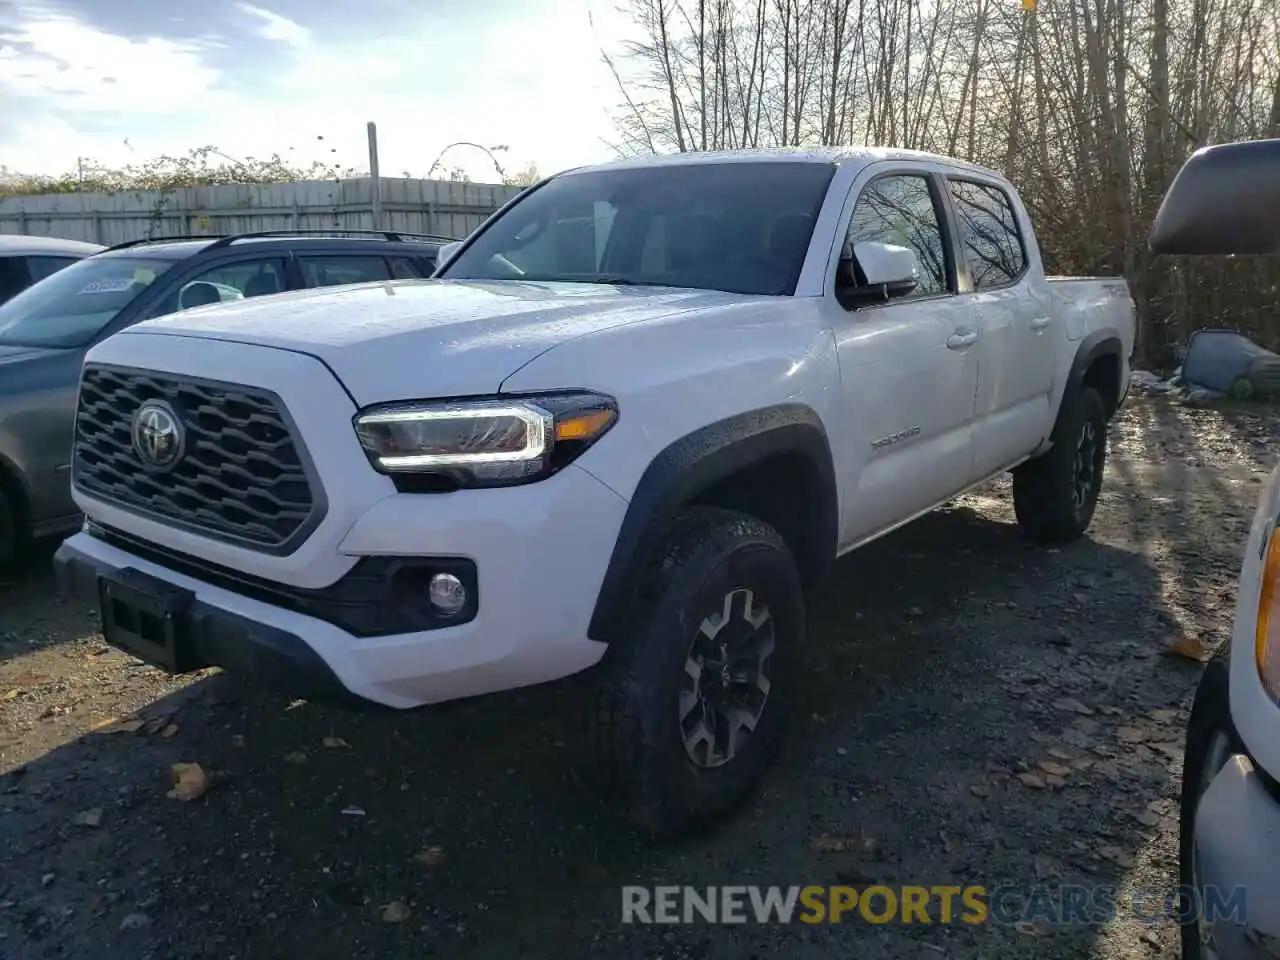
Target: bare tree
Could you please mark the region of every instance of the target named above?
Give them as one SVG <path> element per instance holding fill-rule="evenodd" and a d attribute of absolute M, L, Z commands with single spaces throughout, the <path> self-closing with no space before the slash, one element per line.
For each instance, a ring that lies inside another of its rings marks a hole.
<path fill-rule="evenodd" d="M 1274 269 L 1251 263 L 1154 263 L 1146 251 L 1146 228 L 1170 178 L 1190 151 L 1209 142 L 1280 134 L 1280 4 L 1273 0 L 1040 0 L 1030 12 L 1013 0 L 626 0 L 636 38 L 624 50 L 605 54 L 618 86 L 620 150 L 635 152 L 857 143 L 918 148 L 956 155 L 1003 170 L 1016 182 L 1037 224 L 1048 268 L 1056 272 L 1125 272 L 1139 305 L 1144 345 L 1154 362 L 1172 362 L 1174 343 L 1197 325 L 1236 326 L 1280 348 L 1280 287 Z"/>

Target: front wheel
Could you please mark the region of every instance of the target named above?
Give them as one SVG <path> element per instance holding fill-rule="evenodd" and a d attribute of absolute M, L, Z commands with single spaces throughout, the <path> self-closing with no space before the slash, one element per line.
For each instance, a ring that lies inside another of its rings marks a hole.
<path fill-rule="evenodd" d="M 801 579 L 787 546 L 773 528 L 751 516 L 716 508 L 694 508 L 677 517 L 655 567 L 649 571 L 631 631 L 608 652 L 589 731 L 596 768 L 633 823 L 660 837 L 709 824 L 746 798 L 776 754 L 795 700 L 805 619 Z"/>
<path fill-rule="evenodd" d="M 1064 399 L 1053 437 L 1053 446 L 1047 453 L 1016 468 L 1013 473 L 1013 491 L 1015 512 L 1018 523 L 1028 534 L 1041 541 L 1062 543 L 1079 539 L 1089 527 L 1098 502 L 1106 460 L 1106 407 L 1097 390 L 1086 387 Z"/>
<path fill-rule="evenodd" d="M 1203 904 L 1205 885 L 1200 873 L 1196 851 L 1194 825 L 1200 801 L 1210 784 L 1232 755 L 1241 751 L 1241 745 L 1230 716 L 1229 701 L 1229 668 L 1226 658 L 1216 658 L 1207 665 L 1195 695 L 1189 723 L 1185 750 L 1180 809 L 1179 862 L 1180 891 L 1195 890 L 1194 900 Z M 1214 960 L 1219 956 L 1211 929 L 1203 923 L 1196 903 L 1184 892 L 1179 905 L 1183 960 Z"/>

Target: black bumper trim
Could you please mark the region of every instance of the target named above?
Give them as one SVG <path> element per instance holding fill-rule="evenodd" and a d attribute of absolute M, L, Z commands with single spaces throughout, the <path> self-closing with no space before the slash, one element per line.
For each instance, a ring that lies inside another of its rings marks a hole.
<path fill-rule="evenodd" d="M 358 638 L 419 632 L 464 624 L 474 619 L 478 610 L 478 574 L 473 560 L 455 557 L 364 557 L 336 583 L 317 589 L 294 588 L 223 567 L 140 539 L 91 521 L 86 528 L 90 535 L 127 553 L 195 580 L 333 625 Z M 436 613 L 427 602 L 427 581 L 433 573 L 451 573 L 461 578 L 467 590 L 468 602 L 461 612 L 449 618 Z"/>
<path fill-rule="evenodd" d="M 192 670 L 208 667 L 219 667 L 253 682 L 299 698 L 340 704 L 361 709 L 390 709 L 351 692 L 317 653 L 295 634 L 218 608 L 196 599 L 187 611 L 186 635 L 190 642 L 189 656 Z M 122 569 L 88 554 L 65 541 L 54 555 L 54 568 L 59 590 L 83 602 L 99 605 L 99 576 Z"/>

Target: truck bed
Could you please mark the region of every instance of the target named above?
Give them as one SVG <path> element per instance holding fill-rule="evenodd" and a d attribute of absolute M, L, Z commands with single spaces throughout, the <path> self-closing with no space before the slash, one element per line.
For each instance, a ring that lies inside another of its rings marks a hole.
<path fill-rule="evenodd" d="M 1125 341 L 1123 345 L 1126 357 L 1132 356 L 1135 345 L 1136 320 L 1133 303 L 1126 280 L 1122 277 L 1047 277 L 1055 303 L 1055 310 L 1063 321 L 1068 339 L 1073 341 L 1081 339 L 1092 331 L 1103 328 L 1110 328 L 1121 331 Z"/>

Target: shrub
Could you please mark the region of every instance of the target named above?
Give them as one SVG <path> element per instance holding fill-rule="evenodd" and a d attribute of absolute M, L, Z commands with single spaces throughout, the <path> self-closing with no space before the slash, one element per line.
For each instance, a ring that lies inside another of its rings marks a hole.
<path fill-rule="evenodd" d="M 181 157 L 164 155 L 140 164 L 113 169 L 89 159 L 82 160 L 77 169 L 58 176 L 25 174 L 0 165 L 0 197 L 83 192 L 165 191 L 182 188 L 236 184 L 259 184 L 286 183 L 311 180 L 336 180 L 367 176 L 367 171 L 316 161 L 307 166 L 292 165 L 276 153 L 265 159 L 250 157 L 238 162 L 212 146 L 202 146 Z M 504 178 L 508 183 L 525 186 L 539 179 L 536 165 L 530 164 L 514 174 Z M 444 179 L 465 181 L 469 179 L 461 169 L 444 171 Z"/>

